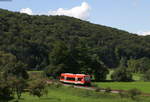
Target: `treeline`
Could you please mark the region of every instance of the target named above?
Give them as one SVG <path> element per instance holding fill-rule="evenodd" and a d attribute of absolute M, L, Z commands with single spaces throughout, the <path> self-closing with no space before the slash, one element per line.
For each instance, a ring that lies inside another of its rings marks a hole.
<path fill-rule="evenodd" d="M 138 60 L 143 58 L 150 59 L 150 36 L 140 36 L 124 31 L 113 28 L 100 25 L 93 24 L 89 22 L 80 20 L 75 18 L 63 16 L 48 16 L 42 15 L 40 16 L 36 15 L 32 16 L 25 14 L 21 14 L 17 12 L 12 12 L 5 10 L 0 9 L 0 51 L 2 51 L 6 54 L 10 54 L 16 57 L 16 60 L 26 65 L 26 70 L 46 70 L 47 74 L 51 74 L 56 77 L 59 73 L 64 72 L 83 73 L 94 74 L 97 80 L 101 80 L 105 79 L 106 75 L 108 72 L 108 68 L 117 68 L 120 64 L 120 60 L 125 57 L 126 61 L 127 66 L 129 61 L 131 67 L 135 60 Z M 130 69 L 134 72 L 140 71 L 146 71 L 149 69 L 133 69 L 133 67 Z M 2 66 L 0 70 L 4 69 Z"/>

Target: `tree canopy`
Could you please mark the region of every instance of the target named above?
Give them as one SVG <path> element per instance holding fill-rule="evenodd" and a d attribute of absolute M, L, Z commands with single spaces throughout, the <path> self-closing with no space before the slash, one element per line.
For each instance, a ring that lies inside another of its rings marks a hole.
<path fill-rule="evenodd" d="M 134 60 L 144 58 L 150 58 L 150 36 L 140 36 L 121 30 L 101 25 L 93 24 L 87 21 L 85 21 L 71 17 L 63 16 L 58 16 L 32 15 L 22 14 L 17 12 L 13 12 L 1 9 L 0 10 L 0 51 L 5 52 L 9 54 L 19 62 L 18 66 L 21 65 L 21 62 L 26 65 L 27 70 L 39 70 L 50 69 L 50 72 L 56 73 L 65 72 L 74 72 L 95 73 L 96 76 L 102 73 L 107 73 L 106 67 L 113 68 L 118 67 L 120 61 L 123 56 L 127 60 L 132 59 Z M 1 70 L 4 68 L 0 67 L 0 69 Z"/>

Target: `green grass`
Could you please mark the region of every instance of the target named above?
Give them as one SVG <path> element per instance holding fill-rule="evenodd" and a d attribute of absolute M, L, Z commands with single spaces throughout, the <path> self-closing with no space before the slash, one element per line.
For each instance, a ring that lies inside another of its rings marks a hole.
<path fill-rule="evenodd" d="M 104 93 L 97 92 L 84 90 L 82 89 L 77 89 L 65 87 L 58 88 L 52 87 L 49 90 L 49 91 L 48 95 L 40 98 L 36 97 L 34 97 L 26 93 L 27 94 L 23 94 L 23 99 L 19 102 L 79 102 L 77 101 L 84 102 L 137 102 L 127 98 L 120 98 L 118 94 Z M 138 82 L 95 82 L 94 84 L 98 85 L 99 87 L 104 88 L 110 87 L 112 89 L 128 90 L 134 88 L 136 88 L 140 90 L 145 93 L 150 93 L 150 82 L 141 82 L 139 81 L 142 75 L 140 74 L 133 74 L 133 78 Z M 140 101 L 138 102 L 150 102 L 150 97 L 140 97 Z M 29 72 L 32 78 L 33 76 L 37 78 L 37 76 L 40 75 L 35 73 L 41 73 L 42 75 L 42 72 Z M 113 72 L 113 70 L 110 70 L 110 72 L 107 76 L 107 80 L 111 80 L 111 77 L 110 77 Z"/>
<path fill-rule="evenodd" d="M 104 93 L 100 92 L 90 91 L 82 89 L 78 89 L 69 87 L 65 87 L 57 88 L 53 86 L 54 87 L 49 88 L 49 92 L 48 95 L 40 98 L 36 97 L 34 97 L 28 94 L 29 93 L 23 94 L 21 101 L 18 102 L 137 102 L 135 101 L 134 101 L 128 98 L 120 98 L 118 94 Z M 150 102 L 150 98 L 148 97 L 139 97 L 139 102 Z"/>
<path fill-rule="evenodd" d="M 99 86 L 100 87 L 105 88 L 109 87 L 113 89 L 130 90 L 128 89 L 136 88 L 140 90 L 145 93 L 150 93 L 150 82 L 96 82 L 95 84 Z"/>
<path fill-rule="evenodd" d="M 134 88 L 136 88 L 140 90 L 145 93 L 150 93 L 150 82 L 143 82 L 141 81 L 143 74 L 132 73 L 134 74 L 132 74 L 133 76 L 133 80 L 137 81 L 135 82 L 102 82 L 94 83 L 97 85 L 102 88 L 108 88 L 109 87 L 113 89 L 128 90 Z M 109 74 L 108 74 L 106 79 L 109 80 L 111 80 L 111 74 L 115 71 L 110 69 L 109 72 Z"/>

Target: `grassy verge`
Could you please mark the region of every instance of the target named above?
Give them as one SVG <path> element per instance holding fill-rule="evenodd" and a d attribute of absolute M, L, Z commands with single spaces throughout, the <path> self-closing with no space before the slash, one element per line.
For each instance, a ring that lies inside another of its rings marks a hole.
<path fill-rule="evenodd" d="M 23 94 L 22 98 L 20 102 L 136 102 L 136 101 L 129 98 L 120 98 L 120 96 L 118 94 L 106 93 L 92 91 L 81 89 L 74 88 L 70 87 L 62 87 L 62 86 L 58 88 L 54 87 L 56 86 L 52 86 L 49 88 L 49 92 L 48 95 L 40 98 L 31 96 L 27 93 Z M 150 102 L 150 98 L 148 97 L 139 97 L 138 100 L 140 102 Z"/>
<path fill-rule="evenodd" d="M 131 89 L 136 88 L 140 90 L 145 93 L 150 93 L 150 82 L 95 82 L 96 85 L 100 87 L 105 88 L 109 87 L 113 89 L 127 90 Z"/>

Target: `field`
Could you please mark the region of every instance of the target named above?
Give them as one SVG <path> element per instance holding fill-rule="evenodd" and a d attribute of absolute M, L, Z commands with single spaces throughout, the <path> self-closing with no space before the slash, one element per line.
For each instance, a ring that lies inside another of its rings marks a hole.
<path fill-rule="evenodd" d="M 141 81 L 142 75 L 143 74 L 137 74 L 133 73 L 132 76 L 133 74 L 133 80 L 136 82 L 95 82 L 94 85 L 95 83 L 98 87 L 102 88 L 106 88 L 110 87 L 112 89 L 123 90 L 127 90 L 131 89 L 136 88 L 143 92 L 144 93 L 150 93 L 150 82 L 145 82 Z M 115 71 L 113 70 L 109 70 L 109 74 L 107 76 L 107 80 L 111 80 L 111 74 Z"/>
<path fill-rule="evenodd" d="M 48 88 L 48 95 L 44 96 L 40 98 L 36 97 L 37 96 L 32 96 L 27 93 L 25 93 L 22 95 L 22 99 L 18 102 L 79 102 L 77 101 L 84 102 L 138 102 L 150 102 L 150 97 L 145 97 L 139 96 L 136 101 L 129 98 L 122 98 L 117 94 L 110 93 L 98 92 L 81 89 L 74 88 L 70 87 L 62 86 L 58 88 L 55 88 L 57 87 L 53 85 Z M 128 90 L 134 88 L 136 88 L 140 90 L 144 93 L 150 93 L 150 82 L 142 82 L 139 81 L 135 82 L 92 82 L 101 88 L 106 88 L 110 87 L 112 89 Z M 31 78 L 34 79 L 43 77 L 43 72 L 41 71 L 32 71 L 28 72 Z M 138 80 L 140 79 L 140 75 L 139 74 L 135 74 L 133 75 L 136 80 Z M 107 75 L 107 80 L 111 80 L 110 75 L 113 71 L 112 70 L 108 76 Z"/>
<path fill-rule="evenodd" d="M 112 89 L 124 90 L 128 90 L 131 89 L 136 88 L 145 93 L 150 93 L 150 82 L 96 82 L 95 84 L 102 88 L 106 88 L 110 87 Z"/>
<path fill-rule="evenodd" d="M 78 89 L 70 87 L 66 87 L 60 86 L 62 87 L 57 88 L 53 86 L 52 85 L 49 89 L 49 91 L 48 95 L 40 98 L 33 96 L 35 97 L 28 95 L 30 94 L 23 94 L 21 101 L 18 102 L 138 102 L 134 100 L 133 100 L 129 98 L 119 98 L 121 97 L 117 94 L 106 93 L 91 91 L 86 90 L 82 89 Z M 138 100 L 140 102 L 150 102 L 150 98 L 148 97 L 139 97 Z"/>
<path fill-rule="evenodd" d="M 111 89 L 124 90 L 128 90 L 134 88 L 136 88 L 140 90 L 145 93 L 150 93 L 150 82 L 144 82 L 140 81 L 142 75 L 140 74 L 133 74 L 133 80 L 134 78 L 135 82 L 95 82 L 93 83 L 102 88 L 106 88 L 110 87 Z M 44 76 L 43 73 L 43 71 L 30 71 L 28 72 L 30 77 L 30 78 L 35 79 L 40 78 Z M 111 80 L 111 76 L 110 78 L 111 74 L 115 71 L 113 70 L 109 70 L 110 72 L 107 76 L 107 80 Z"/>

